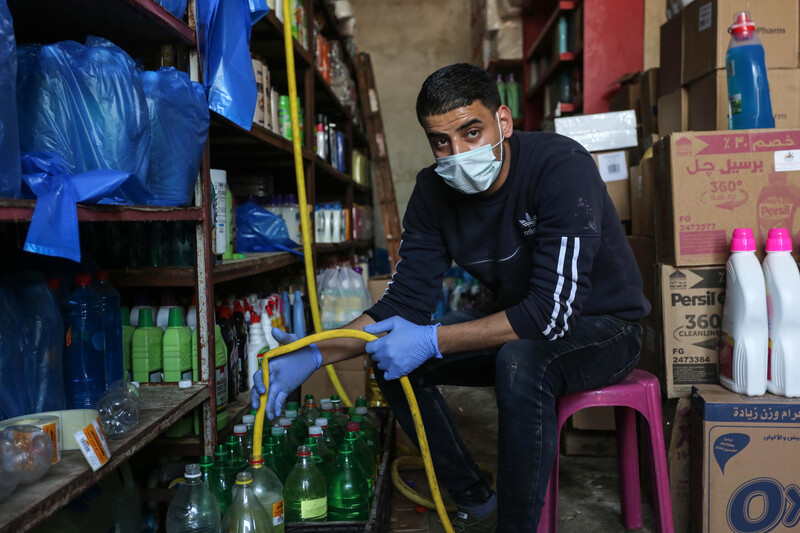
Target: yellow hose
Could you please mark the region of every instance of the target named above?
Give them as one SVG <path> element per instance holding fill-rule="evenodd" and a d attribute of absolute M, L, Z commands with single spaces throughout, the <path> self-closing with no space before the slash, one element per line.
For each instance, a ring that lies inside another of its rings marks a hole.
<path fill-rule="evenodd" d="M 341 329 L 326 331 L 305 337 L 292 343 L 280 346 L 264 354 L 262 362 L 262 372 L 267 393 L 261 395 L 259 407 L 257 411 L 254 430 L 253 454 L 259 460 L 261 453 L 263 426 L 269 386 L 269 371 L 268 360 L 321 341 L 336 338 L 354 338 L 369 342 L 378 338 L 374 335 L 358 330 L 347 330 Z M 414 392 L 407 377 L 403 376 L 400 381 L 408 402 L 410 411 L 413 419 L 419 446 L 424 462 L 426 474 L 438 514 L 447 533 L 454 533 L 436 479 L 424 426 Z"/>

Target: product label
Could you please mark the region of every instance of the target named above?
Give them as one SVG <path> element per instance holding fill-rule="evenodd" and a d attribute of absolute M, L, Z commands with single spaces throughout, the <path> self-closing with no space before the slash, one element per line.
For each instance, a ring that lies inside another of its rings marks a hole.
<path fill-rule="evenodd" d="M 626 164 L 625 151 L 614 152 L 597 155 L 597 162 L 601 177 L 604 182 L 609 182 L 628 179 L 628 169 Z"/>
<path fill-rule="evenodd" d="M 325 497 L 314 499 L 301 502 L 301 508 L 300 513 L 301 519 L 314 519 L 325 518 L 327 515 L 327 498 Z"/>
<path fill-rule="evenodd" d="M 711 3 L 707 3 L 699 8 L 698 13 L 698 31 L 701 32 L 712 27 L 712 18 L 713 12 Z"/>
<path fill-rule="evenodd" d="M 93 471 L 96 471 L 109 461 L 111 454 L 98 417 L 90 424 L 75 433 L 74 437 L 80 448 L 80 449 Z"/>
<path fill-rule="evenodd" d="M 796 150 L 782 150 L 774 152 L 774 163 L 776 172 L 796 171 L 800 170 L 800 151 Z"/>
<path fill-rule="evenodd" d="M 216 367 L 216 408 L 218 413 L 227 408 L 228 400 L 228 385 L 226 371 L 226 366 L 224 365 Z"/>
<path fill-rule="evenodd" d="M 694 224 L 682 224 L 679 230 L 679 247 L 681 255 L 702 255 L 723 253 L 727 253 L 728 245 L 727 234 L 725 230 L 708 230 L 694 231 L 689 228 L 712 226 L 716 224 L 706 224 L 702 225 Z"/>
<path fill-rule="evenodd" d="M 719 371 L 720 375 L 732 380 L 733 378 L 732 372 L 733 360 L 733 351 L 735 343 L 735 339 L 729 334 L 723 330 L 721 336 L 719 356 Z"/>
<path fill-rule="evenodd" d="M 282 500 L 273 504 L 273 525 L 278 526 L 284 523 L 284 501 Z"/>
<path fill-rule="evenodd" d="M 729 112 L 731 116 L 736 115 L 742 113 L 742 98 L 741 93 L 737 93 L 729 96 Z"/>
<path fill-rule="evenodd" d="M 60 451 L 58 443 L 57 434 L 57 426 L 56 422 L 51 422 L 53 423 L 44 424 L 40 426 L 42 430 L 46 432 L 51 438 L 53 443 L 54 449 L 55 450 L 53 460 L 53 464 L 57 463 L 60 459 Z"/>

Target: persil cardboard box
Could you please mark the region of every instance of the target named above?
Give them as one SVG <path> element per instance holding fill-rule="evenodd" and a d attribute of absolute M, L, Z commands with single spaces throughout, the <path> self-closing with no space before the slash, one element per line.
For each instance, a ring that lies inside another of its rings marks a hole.
<path fill-rule="evenodd" d="M 763 246 L 770 228 L 790 228 L 794 240 L 800 237 L 800 216 L 796 216 L 800 200 L 800 130 L 741 130 L 714 132 L 684 132 L 671 134 L 654 145 L 654 156 L 656 160 L 656 198 L 655 211 L 657 256 L 660 263 L 682 266 L 724 264 L 729 256 L 729 242 L 733 228 L 752 228 L 757 239 L 759 253 L 763 252 Z"/>
<path fill-rule="evenodd" d="M 768 395 L 759 397 L 748 397 L 731 392 L 718 385 L 700 386 L 692 394 L 690 473 L 691 477 L 690 512 L 692 531 L 707 533 L 728 532 L 744 533 L 767 532 L 796 532 L 800 527 L 800 400 Z"/>
<path fill-rule="evenodd" d="M 656 298 L 643 333 L 643 358 L 648 359 L 642 367 L 654 370 L 661 383 L 665 396 L 669 398 L 688 397 L 693 385 L 718 383 L 718 347 L 725 294 L 725 267 L 676 268 L 668 265 L 657 265 L 656 270 Z"/>

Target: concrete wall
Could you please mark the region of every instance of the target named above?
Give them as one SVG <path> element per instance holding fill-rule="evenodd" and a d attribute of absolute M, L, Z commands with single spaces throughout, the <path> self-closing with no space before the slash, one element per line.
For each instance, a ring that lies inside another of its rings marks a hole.
<path fill-rule="evenodd" d="M 469 1 L 462 0 L 351 0 L 357 23 L 356 41 L 360 50 L 370 54 L 380 101 L 399 212 L 402 218 L 419 170 L 433 163 L 433 155 L 415 115 L 415 104 L 418 91 L 426 77 L 440 67 L 457 62 L 469 61 L 470 54 L 469 17 Z M 382 228 L 377 228 L 376 242 L 385 242 Z"/>

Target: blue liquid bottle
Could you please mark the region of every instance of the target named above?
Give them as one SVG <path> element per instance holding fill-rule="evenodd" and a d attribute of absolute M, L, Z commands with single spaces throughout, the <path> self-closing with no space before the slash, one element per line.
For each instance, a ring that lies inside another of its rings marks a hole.
<path fill-rule="evenodd" d="M 105 366 L 104 362 L 105 344 L 102 302 L 100 298 L 91 287 L 91 277 L 87 275 L 79 275 L 76 279 L 76 288 L 70 295 L 67 302 L 68 316 L 66 351 L 65 380 L 68 407 L 72 409 L 93 409 L 99 397 L 105 389 Z"/>
<path fill-rule="evenodd" d="M 729 130 L 764 128 L 775 128 L 775 121 L 772 111 L 764 49 L 755 31 L 755 25 L 748 12 L 739 12 L 734 17 L 734 24 L 728 29 L 732 36 L 726 56 L 726 64 L 729 106 Z"/>
<path fill-rule="evenodd" d="M 122 333 L 122 316 L 120 306 L 120 295 L 111 285 L 109 281 L 109 272 L 100 270 L 96 275 L 96 280 L 93 288 L 101 299 L 104 324 L 105 344 L 105 387 L 110 386 L 113 382 L 125 378 Z"/>

